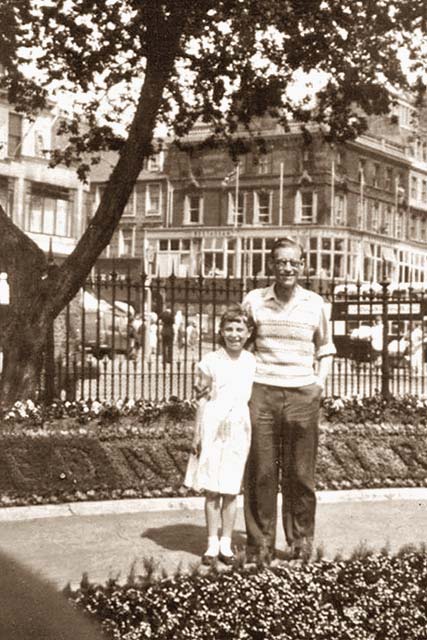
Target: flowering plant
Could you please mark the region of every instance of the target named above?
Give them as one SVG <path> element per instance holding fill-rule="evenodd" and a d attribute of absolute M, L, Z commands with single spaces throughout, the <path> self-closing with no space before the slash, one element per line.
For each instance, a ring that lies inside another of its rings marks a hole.
<path fill-rule="evenodd" d="M 131 399 L 101 402 L 96 400 L 56 401 L 49 405 L 35 404 L 32 400 L 18 401 L 10 408 L 0 412 L 0 420 L 3 425 L 20 424 L 39 427 L 70 418 L 74 420 L 76 424 L 87 424 L 92 422 L 106 424 L 113 424 L 118 422 L 120 418 L 131 417 L 134 421 L 146 424 L 151 424 L 161 416 L 165 416 L 173 422 L 187 421 L 195 416 L 196 400 L 187 400 L 181 401 L 173 396 L 167 400 L 162 400 L 157 402 L 140 400 L 136 401 Z"/>
<path fill-rule="evenodd" d="M 323 414 L 325 421 L 333 423 L 359 424 L 374 423 L 372 424 L 393 423 L 419 425 L 427 425 L 427 397 L 421 397 L 413 395 L 393 396 L 387 399 L 378 393 L 372 396 L 364 397 L 355 396 L 346 398 L 324 398 L 323 403 Z"/>
<path fill-rule="evenodd" d="M 112 640 L 132 640 L 147 638 L 162 640 L 177 638 L 192 640 L 236 639 L 271 640 L 278 638 L 289 640 L 347 640 L 353 638 L 368 640 L 383 638 L 390 640 L 420 640 L 426 637 L 427 603 L 425 588 L 427 581 L 427 555 L 425 550 L 407 549 L 392 557 L 386 550 L 376 555 L 358 548 L 348 560 L 324 561 L 320 553 L 314 562 L 294 567 L 285 562 L 278 568 L 257 567 L 253 568 L 238 567 L 221 572 L 215 570 L 205 573 L 196 569 L 189 575 L 178 572 L 174 577 L 159 578 L 152 563 L 147 562 L 145 575 L 136 578 L 133 574 L 124 585 L 111 579 L 105 586 L 90 584 L 86 577 L 77 591 L 66 590 L 66 594 L 72 603 L 100 622 L 106 636 Z"/>

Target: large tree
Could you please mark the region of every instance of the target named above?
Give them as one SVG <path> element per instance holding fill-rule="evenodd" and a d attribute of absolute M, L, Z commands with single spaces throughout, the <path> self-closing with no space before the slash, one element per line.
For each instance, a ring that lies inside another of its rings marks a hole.
<path fill-rule="evenodd" d="M 366 127 L 365 114 L 385 113 L 390 105 L 389 87 L 408 87 L 399 59 L 403 47 L 414 69 L 426 63 L 420 52 L 425 32 L 425 4 L 424 0 L 205 0 L 0 0 L 0 18 L 3 32 L 0 44 L 0 61 L 4 70 L 0 85 L 16 108 L 30 115 L 44 107 L 56 94 L 60 102 L 66 94 L 75 96 L 73 111 L 58 126 L 68 143 L 52 153 L 52 162 L 75 166 L 83 180 L 102 150 L 117 150 L 117 159 L 99 206 L 73 252 L 58 268 L 51 268 L 41 250 L 0 211 L 0 253 L 9 273 L 11 288 L 11 317 L 3 336 L 4 360 L 1 395 L 5 402 L 34 395 L 49 328 L 53 320 L 78 292 L 100 253 L 108 245 L 146 157 L 153 153 L 153 133 L 161 122 L 181 139 L 199 119 L 211 125 L 211 144 L 225 140 L 233 154 L 242 151 L 236 136 L 241 128 L 250 129 L 254 117 L 269 113 L 286 127 L 290 121 L 316 121 L 330 140 L 354 138 Z M 314 72 L 323 82 L 315 102 L 310 95 L 295 101 L 292 90 L 301 79 L 312 80 Z"/>

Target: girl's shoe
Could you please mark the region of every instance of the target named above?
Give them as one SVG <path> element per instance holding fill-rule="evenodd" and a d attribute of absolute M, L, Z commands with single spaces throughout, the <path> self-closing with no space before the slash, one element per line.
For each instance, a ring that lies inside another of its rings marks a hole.
<path fill-rule="evenodd" d="M 204 554 L 201 561 L 203 565 L 208 566 L 212 566 L 214 563 L 218 558 L 218 556 L 208 555 L 209 554 Z"/>
<path fill-rule="evenodd" d="M 234 554 L 230 555 L 225 555 L 220 552 L 218 556 L 218 559 L 224 564 L 228 566 L 234 564 L 235 560 L 235 556 Z"/>

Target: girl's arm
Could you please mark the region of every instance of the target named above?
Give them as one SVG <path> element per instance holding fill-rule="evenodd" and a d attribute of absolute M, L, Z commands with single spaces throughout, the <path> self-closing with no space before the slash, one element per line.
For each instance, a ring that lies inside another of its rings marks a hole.
<path fill-rule="evenodd" d="M 208 374 L 203 372 L 201 369 L 197 368 L 196 375 L 196 381 L 195 386 L 196 394 L 198 389 L 203 389 L 203 394 L 197 396 L 198 403 L 196 412 L 195 425 L 191 450 L 194 455 L 199 456 L 201 447 L 201 424 L 204 408 L 210 397 L 212 386 L 212 379 Z"/>

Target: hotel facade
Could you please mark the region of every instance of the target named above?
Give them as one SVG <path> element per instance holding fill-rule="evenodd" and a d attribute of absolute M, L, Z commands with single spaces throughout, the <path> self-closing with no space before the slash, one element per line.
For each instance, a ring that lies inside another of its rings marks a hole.
<path fill-rule="evenodd" d="M 208 135 L 205 126 L 195 127 L 190 136 L 194 149 L 190 156 L 171 143 L 149 161 L 140 176 L 119 227 L 106 254 L 111 258 L 132 258 L 138 264 L 141 260 L 147 273 L 156 276 L 238 278 L 264 277 L 268 274 L 267 259 L 274 239 L 289 234 L 305 247 L 308 273 L 314 278 L 337 282 L 380 282 L 385 276 L 393 282 L 427 283 L 427 137 L 422 118 L 409 101 L 399 99 L 391 115 L 371 119 L 369 131 L 354 141 L 332 146 L 326 143 L 318 131 L 312 129 L 309 143 L 296 124 L 287 132 L 270 120 L 259 122 L 258 134 L 265 140 L 266 153 L 259 154 L 251 150 L 234 163 L 225 149 L 205 149 L 197 146 Z M 91 181 L 93 203 L 97 202 L 107 176 L 102 165 Z"/>

